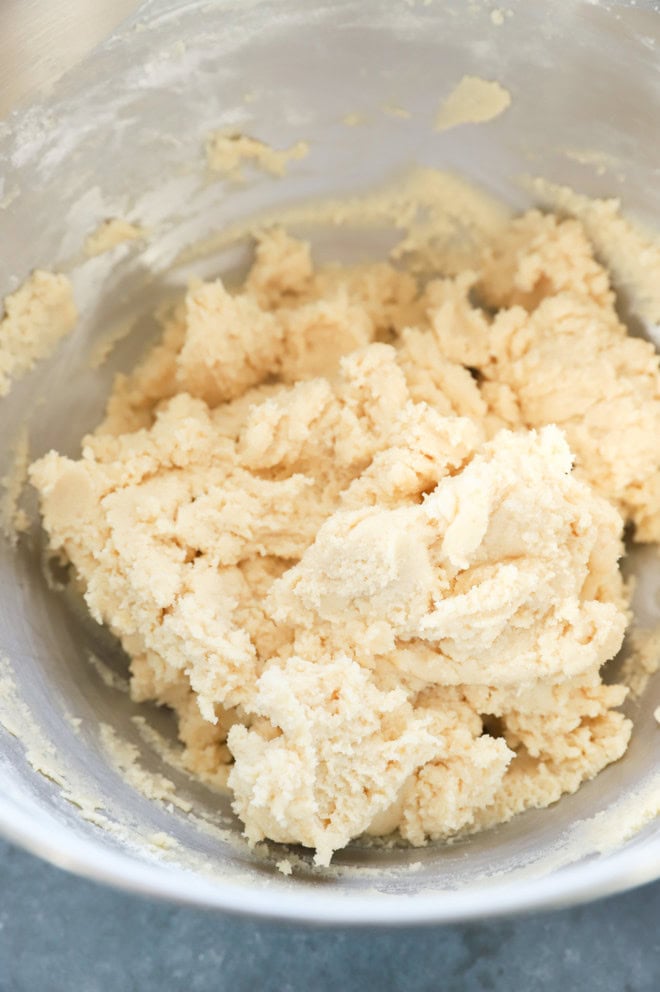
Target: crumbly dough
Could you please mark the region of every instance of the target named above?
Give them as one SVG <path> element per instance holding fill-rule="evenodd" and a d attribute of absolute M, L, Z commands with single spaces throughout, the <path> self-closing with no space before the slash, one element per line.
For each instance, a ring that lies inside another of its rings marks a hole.
<path fill-rule="evenodd" d="M 103 221 L 85 240 L 85 253 L 91 257 L 104 253 L 123 243 L 137 240 L 143 237 L 145 233 L 143 228 L 121 218 L 110 218 Z"/>
<path fill-rule="evenodd" d="M 633 312 L 651 325 L 660 323 L 660 244 L 655 235 L 622 214 L 620 201 L 616 198 L 604 199 L 591 198 L 577 193 L 569 187 L 558 185 L 538 177 L 528 182 L 531 191 L 540 204 L 553 211 L 574 217 L 580 221 L 597 257 L 611 273 L 618 292 L 622 294 L 624 305 L 633 304 Z"/>
<path fill-rule="evenodd" d="M 503 388 L 511 390 L 522 422 L 531 428 L 552 422 L 561 425 L 576 456 L 576 470 L 635 523 L 638 540 L 660 542 L 660 480 L 658 439 L 660 435 L 660 376 L 657 355 L 651 342 L 629 336 L 616 315 L 614 295 L 604 270 L 594 260 L 581 222 L 573 219 L 560 222 L 553 216 L 532 212 L 515 222 L 488 255 L 478 286 L 483 299 L 492 307 L 501 307 L 481 341 L 488 342 L 481 350 L 463 334 L 466 344 L 462 352 L 499 394 Z M 452 355 L 460 360 L 460 344 Z"/>
<path fill-rule="evenodd" d="M 354 836 L 398 830 L 413 845 L 502 822 L 525 808 L 547 806 L 624 754 L 632 725 L 617 709 L 626 696 L 626 686 L 602 684 L 600 669 L 620 648 L 629 615 L 627 591 L 618 568 L 624 519 L 632 522 L 639 540 L 658 540 L 658 368 L 651 344 L 629 337 L 617 318 L 607 273 L 596 261 L 581 223 L 530 212 L 494 239 L 475 269 L 423 282 L 389 263 L 315 270 L 308 246 L 276 227 L 258 233 L 254 263 L 241 290 L 230 293 L 221 281 L 194 284 L 164 322 L 162 341 L 130 376 L 118 376 L 102 425 L 83 440 L 80 460 L 50 452 L 31 467 L 51 547 L 73 562 L 92 616 L 111 627 L 131 657 L 131 694 L 175 708 L 186 763 L 208 781 L 228 782 L 248 839 L 298 842 L 313 848 L 321 866 Z"/>
<path fill-rule="evenodd" d="M 443 131 L 465 123 L 480 123 L 488 121 L 498 116 L 508 108 L 511 102 L 510 94 L 500 83 L 483 79 L 479 77 L 466 75 L 459 82 L 444 101 L 436 117 L 435 126 L 436 130 Z"/>
<path fill-rule="evenodd" d="M 35 366 L 37 361 L 47 356 L 61 339 L 71 331 L 75 325 L 77 314 L 71 283 L 66 276 L 36 269 L 22 285 L 4 299 L 4 315 L 0 323 L 0 397 L 8 393 L 14 380 L 19 379 Z"/>
<path fill-rule="evenodd" d="M 289 148 L 278 150 L 259 140 L 238 132 L 221 130 L 210 133 L 206 141 L 206 156 L 209 169 L 222 174 L 229 178 L 239 182 L 244 180 L 243 165 L 248 162 L 265 172 L 275 177 L 281 177 L 285 175 L 289 162 L 302 159 L 310 152 L 307 142 L 299 141 Z"/>

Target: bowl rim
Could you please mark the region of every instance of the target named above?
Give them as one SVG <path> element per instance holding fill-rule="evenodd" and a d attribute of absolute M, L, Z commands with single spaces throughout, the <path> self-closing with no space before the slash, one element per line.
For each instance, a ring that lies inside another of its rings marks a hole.
<path fill-rule="evenodd" d="M 448 889 L 414 895 L 378 892 L 341 894 L 320 886 L 316 893 L 313 886 L 276 892 L 252 885 L 207 880 L 180 866 L 151 864 L 132 857 L 128 852 L 107 850 L 58 823 L 40 822 L 18 807 L 5 805 L 0 810 L 0 836 L 54 866 L 92 882 L 106 885 L 123 892 L 200 909 L 213 910 L 250 918 L 322 926 L 397 927 L 446 924 L 564 908 L 626 891 L 660 879 L 660 831 L 642 844 L 629 844 L 611 853 L 551 872 L 545 878 L 527 878 L 477 885 L 463 891 Z"/>

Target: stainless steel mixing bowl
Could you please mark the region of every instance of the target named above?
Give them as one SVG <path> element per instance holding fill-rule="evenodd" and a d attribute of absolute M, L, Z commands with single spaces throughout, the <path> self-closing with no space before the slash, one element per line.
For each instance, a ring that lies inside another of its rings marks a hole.
<path fill-rule="evenodd" d="M 9 462 L 11 444 L 22 424 L 28 424 L 33 457 L 54 446 L 73 455 L 83 432 L 98 421 L 113 372 L 129 366 L 154 330 L 148 316 L 156 302 L 180 289 L 189 273 L 234 270 L 246 260 L 242 243 L 186 266 L 173 263 L 180 248 L 263 209 L 308 198 L 364 191 L 416 162 L 457 170 L 518 207 L 530 201 L 515 179 L 522 173 L 538 173 L 592 195 L 622 195 L 628 213 L 660 225 L 657 143 L 660 16 L 656 4 L 511 2 L 496 5 L 464 0 L 335 0 L 331 2 L 166 0 L 47 3 L 6 2 L 0 13 L 0 88 L 7 118 L 0 126 L 0 293 L 12 290 L 34 266 L 69 268 L 83 316 L 74 334 L 1 402 L 0 473 Z M 134 718 L 139 715 L 165 735 L 172 732 L 166 713 L 135 705 L 87 660 L 92 651 L 120 676 L 126 664 L 110 639 L 44 577 L 37 527 L 26 543 L 0 548 L 0 651 L 6 656 L 0 682 L 0 828 L 7 836 L 58 865 L 105 882 L 157 896 L 258 915 L 324 922 L 379 923 L 437 922 L 563 904 L 627 888 L 660 876 L 660 834 L 656 821 L 610 850 L 624 804 L 633 812 L 657 796 L 657 680 L 641 702 L 628 704 L 636 726 L 628 755 L 578 792 L 548 810 L 528 812 L 507 825 L 461 842 L 418 850 L 353 847 L 337 856 L 333 872 L 314 872 L 303 855 L 291 878 L 274 868 L 282 851 L 249 851 L 227 801 L 170 769 L 144 741 Z M 239 188 L 206 181 L 200 148 L 207 130 L 232 125 L 281 148 L 304 137 L 311 154 L 280 182 L 263 176 Z M 513 95 L 510 111 L 490 123 L 437 133 L 430 127 L 439 102 L 465 72 L 500 80 Z M 146 798 L 112 763 L 99 737 L 101 722 L 135 744 L 144 767 L 167 775 L 193 810 Z M 79 257 L 82 239 L 106 216 L 129 216 L 151 230 L 146 248 L 124 246 L 93 260 Z M 632 567 L 644 575 L 637 597 L 638 614 L 648 624 L 659 615 L 657 557 L 638 554 Z M 103 367 L 92 370 L 88 361 L 98 337 L 133 312 L 146 315 Z M 382 250 L 376 234 L 356 245 L 355 236 L 337 230 L 318 239 L 321 256 Z M 349 112 L 363 115 L 364 127 L 348 128 L 342 120 Z M 412 111 L 409 120 L 382 111 L 388 103 Z"/>

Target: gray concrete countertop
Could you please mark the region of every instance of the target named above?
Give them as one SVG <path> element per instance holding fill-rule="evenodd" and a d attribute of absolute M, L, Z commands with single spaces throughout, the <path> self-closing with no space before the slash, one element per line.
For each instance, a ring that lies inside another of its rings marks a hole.
<path fill-rule="evenodd" d="M 579 988 L 589 992 L 657 992 L 660 987 L 660 883 L 598 903 L 554 913 L 484 923 L 409 930 L 366 931 L 320 930 L 253 922 L 149 901 L 103 888 L 59 871 L 0 841 L 0 992 L 244 992 L 354 992 L 399 992 L 569 992 Z"/>

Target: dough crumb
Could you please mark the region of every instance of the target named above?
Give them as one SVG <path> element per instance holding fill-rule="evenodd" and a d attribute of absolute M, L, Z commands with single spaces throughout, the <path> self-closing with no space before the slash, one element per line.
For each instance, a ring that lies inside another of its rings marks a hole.
<path fill-rule="evenodd" d="M 149 835 L 149 840 L 152 846 L 160 850 L 167 851 L 173 850 L 179 847 L 179 843 L 175 838 L 163 831 L 158 831 Z"/>
<path fill-rule="evenodd" d="M 276 867 L 278 871 L 287 876 L 291 876 L 293 869 L 290 860 L 286 859 L 282 859 L 276 863 Z"/>
<path fill-rule="evenodd" d="M 244 163 L 251 163 L 264 172 L 279 178 L 285 176 L 289 162 L 305 158 L 309 152 L 309 144 L 301 140 L 287 149 L 277 150 L 259 140 L 237 132 L 220 130 L 209 134 L 206 143 L 206 154 L 208 167 L 211 171 L 220 173 L 235 181 L 241 182 L 245 179 L 243 168 Z"/>
<path fill-rule="evenodd" d="M 120 218 L 111 218 L 103 221 L 95 231 L 86 238 L 84 247 L 85 253 L 89 257 L 93 257 L 104 253 L 123 243 L 140 239 L 145 235 L 144 228 Z"/>
<path fill-rule="evenodd" d="M 19 288 L 4 299 L 4 315 L 0 323 L 0 397 L 9 393 L 13 380 L 18 380 L 35 366 L 37 361 L 46 357 L 61 339 L 73 330 L 77 319 L 77 313 L 71 284 L 66 276 L 36 269 Z"/>
<path fill-rule="evenodd" d="M 498 82 L 485 80 L 479 77 L 465 75 L 444 101 L 436 117 L 435 130 L 444 131 L 465 123 L 482 123 L 493 119 L 503 113 L 511 103 L 510 93 Z"/>

